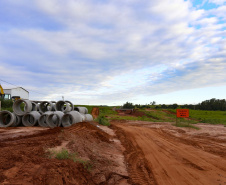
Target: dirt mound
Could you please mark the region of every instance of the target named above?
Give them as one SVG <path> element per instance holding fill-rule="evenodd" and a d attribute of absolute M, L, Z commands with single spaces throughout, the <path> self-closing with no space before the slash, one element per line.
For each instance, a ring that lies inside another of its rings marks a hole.
<path fill-rule="evenodd" d="M 89 123 L 84 122 L 73 125 L 68 128 L 58 128 L 43 130 L 39 130 L 30 134 L 28 130 L 22 134 L 16 134 L 21 128 L 3 130 L 0 134 L 4 133 L 4 137 L 1 139 L 0 146 L 0 151 L 1 155 L 0 160 L 0 184 L 4 184 L 39 185 L 57 185 L 66 184 L 70 185 L 75 184 L 116 184 L 128 179 L 127 174 L 115 159 L 114 153 L 118 151 L 115 148 L 115 143 L 111 140 L 113 136 L 110 136 L 97 127 Z M 77 159 L 76 163 L 69 159 L 59 160 L 55 158 L 50 158 L 48 151 L 58 148 L 63 148 L 67 150 L 71 153 L 76 153 Z M 14 131 L 15 137 L 12 137 Z"/>
<path fill-rule="evenodd" d="M 147 115 L 143 112 L 136 110 L 135 110 L 130 114 L 136 117 L 140 117 L 145 116 Z"/>
<path fill-rule="evenodd" d="M 172 111 L 166 110 L 161 110 L 164 112 L 168 114 L 176 115 L 176 113 Z"/>
<path fill-rule="evenodd" d="M 99 108 L 97 107 L 93 107 L 91 113 L 94 119 L 98 117 L 99 115 Z"/>
<path fill-rule="evenodd" d="M 0 168 L 0 175 L 1 173 L 0 182 L 2 184 L 10 184 L 14 183 L 26 185 L 33 184 L 73 184 L 75 181 L 79 184 L 87 184 L 87 182 L 94 184 L 92 181 L 86 179 L 92 179 L 90 174 L 84 169 L 82 164 L 77 163 L 73 163 L 69 160 L 61 161 L 54 159 L 48 159 L 46 155 L 45 149 L 56 146 L 61 144 L 62 142 L 58 136 L 62 129 L 58 128 L 53 129 L 49 129 L 46 131 L 41 131 L 33 135 L 29 135 L 21 136 L 15 138 L 5 139 L 1 141 L 0 148 L 1 157 L 0 160 L 1 167 Z"/>

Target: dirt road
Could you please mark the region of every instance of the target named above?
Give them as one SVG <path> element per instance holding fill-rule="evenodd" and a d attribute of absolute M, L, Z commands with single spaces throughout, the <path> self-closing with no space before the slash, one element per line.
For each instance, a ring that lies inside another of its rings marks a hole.
<path fill-rule="evenodd" d="M 147 123 L 135 121 L 128 121 L 126 122 L 113 122 L 112 127 L 116 132 L 117 135 L 126 149 L 124 153 L 126 161 L 129 165 L 128 171 L 133 183 L 142 184 L 176 185 L 216 185 L 226 185 L 226 128 L 222 126 L 214 126 L 215 129 L 211 129 L 204 131 L 202 129 L 198 131 L 189 131 L 192 129 L 180 129 L 169 124 Z"/>

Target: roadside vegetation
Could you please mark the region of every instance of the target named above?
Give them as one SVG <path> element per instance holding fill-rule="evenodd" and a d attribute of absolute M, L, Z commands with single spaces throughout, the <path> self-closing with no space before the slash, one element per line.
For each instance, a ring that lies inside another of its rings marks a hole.
<path fill-rule="evenodd" d="M 82 160 L 84 159 L 79 158 L 77 153 L 75 152 L 71 153 L 66 149 L 63 148 L 62 150 L 58 151 L 56 151 L 52 149 L 48 149 L 47 152 L 47 157 L 51 159 L 54 158 L 61 160 L 68 159 L 73 161 L 74 162 L 80 163 L 84 165 L 82 166 L 89 171 L 92 169 L 92 165 L 91 165 L 90 161 Z"/>
<path fill-rule="evenodd" d="M 1 111 L 6 110 L 11 111 L 9 112 L 13 112 L 12 105 L 13 107 L 13 101 L 11 100 L 0 99 L 1 103 Z"/>
<path fill-rule="evenodd" d="M 102 114 L 98 116 L 96 120 L 99 124 L 106 126 L 110 126 L 110 123 L 108 119 Z"/>

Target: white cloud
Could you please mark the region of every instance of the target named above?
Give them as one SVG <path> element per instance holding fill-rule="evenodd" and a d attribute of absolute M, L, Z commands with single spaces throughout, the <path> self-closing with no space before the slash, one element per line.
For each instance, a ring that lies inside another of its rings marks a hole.
<path fill-rule="evenodd" d="M 68 97 L 76 97 L 75 101 L 79 95 L 83 104 L 86 99 L 104 103 L 115 101 L 122 101 L 125 97 L 135 98 L 142 95 L 146 96 L 176 91 L 182 89 L 189 89 L 214 85 L 224 85 L 225 80 L 224 75 L 225 63 L 221 60 L 225 60 L 225 23 L 221 20 L 225 20 L 224 6 L 209 10 L 199 9 L 193 7 L 190 1 L 177 0 L 143 1 L 113 1 L 99 2 L 86 0 L 82 1 L 38 0 L 32 8 L 29 2 L 25 1 L 15 5 L 30 8 L 41 15 L 41 21 L 45 22 L 44 17 L 55 22 L 59 28 L 49 29 L 47 22 L 35 27 L 17 27 L 7 21 L 7 31 L 0 28 L 0 59 L 3 63 L 4 69 L 10 68 L 8 75 L 12 75 L 10 79 L 16 78 L 18 83 L 23 81 L 24 85 L 36 90 L 40 88 L 49 95 L 44 98 L 51 99 L 61 98 L 62 94 Z M 0 74 L 7 79 L 7 72 Z M 179 78 L 182 83 L 177 83 Z M 187 83 L 186 87 L 181 85 Z"/>
<path fill-rule="evenodd" d="M 226 3 L 226 0 L 209 0 L 209 2 L 219 5 L 224 5 L 222 4 Z"/>

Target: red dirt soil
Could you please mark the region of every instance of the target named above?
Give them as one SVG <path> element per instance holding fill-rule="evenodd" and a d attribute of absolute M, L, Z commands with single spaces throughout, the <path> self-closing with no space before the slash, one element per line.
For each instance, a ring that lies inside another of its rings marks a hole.
<path fill-rule="evenodd" d="M 98 117 L 99 115 L 99 108 L 97 107 L 93 107 L 91 113 L 94 119 Z"/>
<path fill-rule="evenodd" d="M 195 129 L 186 128 L 180 129 L 171 125 L 168 123 L 155 123 L 136 121 L 129 121 L 121 122 L 115 121 L 111 123 L 117 135 L 126 149 L 124 152 L 125 157 L 129 167 L 128 169 L 129 175 L 133 184 L 150 184 L 173 185 L 195 184 L 199 185 L 203 184 L 207 185 L 218 184 L 226 184 L 226 128 L 221 125 L 213 126 L 209 129 L 201 124 L 196 125 L 204 129 L 192 131 Z"/>
<path fill-rule="evenodd" d="M 107 184 L 112 185 L 116 184 L 120 185 L 129 184 L 153 185 L 157 184 L 162 185 L 210 185 L 215 184 L 220 185 L 226 185 L 226 128 L 222 125 L 195 124 L 202 129 L 198 130 L 187 128 L 179 128 L 171 125 L 172 123 L 163 123 L 140 121 L 129 121 L 122 120 L 118 121 L 112 121 L 110 127 L 101 126 L 94 122 L 89 123 L 85 122 L 75 124 L 67 128 L 56 128 L 52 129 L 37 127 L 0 128 L 0 184 L 5 185 L 67 185 L 98 184 L 102 185 Z M 81 162 L 74 162 L 69 159 L 60 160 L 50 156 L 49 151 L 58 151 L 63 148 L 72 153 L 76 152 L 79 159 L 85 161 L 90 165 L 91 169 L 87 169 Z"/>
<path fill-rule="evenodd" d="M 117 115 L 124 116 L 129 116 L 127 115 L 137 117 L 147 116 L 146 115 L 144 112 L 139 111 L 135 109 L 133 111 L 131 110 L 121 111 L 123 110 L 119 110 L 115 111 L 119 114 Z"/>
<path fill-rule="evenodd" d="M 124 157 L 122 154 L 122 149 L 118 144 L 114 142 L 113 137 L 111 136 L 92 124 L 83 122 L 73 125 L 68 128 L 43 129 L 37 128 L 37 131 L 32 127 L 9 129 L 0 129 L 0 142 L 0 184 L 9 185 L 45 185 L 57 185 L 66 184 L 70 185 L 79 184 L 128 184 L 127 182 L 128 176 L 124 162 Z M 48 150 L 57 149 L 58 147 L 67 149 L 70 152 L 76 152 L 79 158 L 80 159 L 89 162 L 91 170 L 85 168 L 82 163 L 74 162 L 69 159 L 59 160 L 48 156 Z M 28 133 L 30 128 L 32 134 Z M 19 135 L 18 133 L 20 129 L 22 130 Z M 118 158 L 121 160 L 114 160 Z"/>

